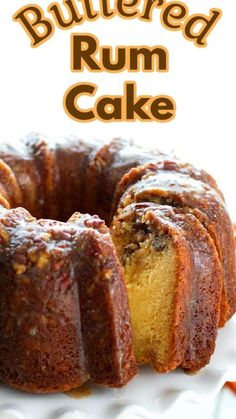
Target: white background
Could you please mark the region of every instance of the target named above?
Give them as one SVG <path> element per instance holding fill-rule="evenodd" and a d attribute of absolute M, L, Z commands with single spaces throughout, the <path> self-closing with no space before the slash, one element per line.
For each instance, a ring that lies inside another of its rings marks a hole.
<path fill-rule="evenodd" d="M 191 13 L 208 13 L 211 7 L 222 8 L 223 16 L 209 36 L 207 48 L 198 48 L 184 38 L 180 32 L 171 32 L 161 26 L 159 9 L 154 12 L 153 22 L 148 23 L 135 20 L 124 20 L 117 17 L 106 21 L 102 19 L 95 22 L 87 22 L 68 31 L 56 30 L 52 39 L 34 50 L 30 46 L 30 41 L 20 24 L 12 22 L 12 15 L 28 1 L 19 0 L 1 0 L 0 7 L 0 141 L 14 140 L 32 131 L 38 131 L 54 137 L 72 133 L 86 138 L 97 137 L 107 139 L 115 136 L 132 137 L 144 144 L 150 143 L 164 149 L 175 149 L 179 156 L 196 164 L 212 173 L 224 190 L 231 213 L 236 215 L 235 171 L 236 111 L 236 85 L 235 34 L 236 0 L 186 0 Z M 155 122 L 109 123 L 95 122 L 81 124 L 69 118 L 63 108 L 63 96 L 68 87 L 76 82 L 86 81 L 98 84 L 98 95 L 109 94 L 122 94 L 124 80 L 137 80 L 138 94 L 150 94 L 154 96 L 164 94 L 172 96 L 177 103 L 177 116 L 172 122 L 162 124 Z M 70 32 L 91 32 L 99 38 L 101 45 L 162 45 L 168 47 L 170 58 L 170 69 L 168 73 L 130 73 L 124 72 L 119 74 L 99 73 L 70 73 Z M 35 0 L 45 11 L 50 0 Z"/>

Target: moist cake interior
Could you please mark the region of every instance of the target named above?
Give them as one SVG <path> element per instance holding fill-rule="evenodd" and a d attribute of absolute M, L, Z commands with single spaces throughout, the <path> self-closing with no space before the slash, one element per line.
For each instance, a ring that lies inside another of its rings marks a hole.
<path fill-rule="evenodd" d="M 145 223 L 125 222 L 119 223 L 115 223 L 112 230 L 113 239 L 123 266 L 128 293 L 131 312 L 131 317 L 135 355 L 139 364 L 145 364 L 150 363 L 155 365 L 159 364 L 158 370 L 161 370 L 163 366 L 168 364 L 168 357 L 171 344 L 170 340 L 171 336 L 170 330 L 173 318 L 174 293 L 175 289 L 177 262 L 176 254 L 172 240 L 161 231 L 153 230 L 151 226 Z"/>

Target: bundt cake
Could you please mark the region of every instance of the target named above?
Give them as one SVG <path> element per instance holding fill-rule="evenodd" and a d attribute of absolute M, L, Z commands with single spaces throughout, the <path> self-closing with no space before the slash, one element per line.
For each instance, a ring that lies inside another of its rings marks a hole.
<path fill-rule="evenodd" d="M 159 372 L 170 371 L 179 366 L 190 371 L 195 371 L 207 364 L 214 349 L 218 326 L 223 326 L 236 310 L 235 254 L 232 224 L 226 210 L 223 196 L 213 178 L 205 172 L 181 161 L 173 155 L 167 155 L 158 151 L 137 146 L 131 141 L 116 139 L 107 144 L 97 141 L 84 141 L 74 137 L 49 141 L 43 135 L 33 134 L 13 144 L 0 144 L 0 380 L 13 387 L 32 392 L 47 392 L 64 391 L 79 386 L 89 379 L 96 383 L 114 387 L 124 386 L 137 372 L 137 364 L 151 364 Z"/>

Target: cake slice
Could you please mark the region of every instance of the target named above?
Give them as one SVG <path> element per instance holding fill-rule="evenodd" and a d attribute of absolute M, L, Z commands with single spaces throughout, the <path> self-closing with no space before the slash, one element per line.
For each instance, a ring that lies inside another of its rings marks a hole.
<path fill-rule="evenodd" d="M 134 345 L 135 354 L 138 364 L 152 364 L 156 371 L 161 372 L 171 371 L 179 366 L 192 371 L 197 370 L 207 364 L 214 349 L 220 315 L 220 306 L 222 286 L 222 274 L 220 261 L 213 241 L 205 228 L 193 214 L 186 214 L 180 209 L 148 203 L 130 204 L 113 220 L 112 235 L 121 262 L 124 270 L 130 305 Z"/>
<path fill-rule="evenodd" d="M 214 242 L 223 267 L 222 275 L 222 280 L 224 284 L 222 291 L 221 311 L 220 326 L 223 326 L 228 319 L 236 312 L 236 272 L 232 224 L 221 195 L 208 182 L 204 172 L 199 176 L 191 170 L 179 168 L 175 165 L 171 168 L 169 164 L 161 169 L 156 165 L 152 164 L 132 170 L 123 178 L 118 187 L 116 198 L 116 207 L 118 204 L 118 212 L 123 208 L 133 202 L 150 202 L 182 208 L 187 212 L 192 213 L 196 216 L 208 231 Z"/>

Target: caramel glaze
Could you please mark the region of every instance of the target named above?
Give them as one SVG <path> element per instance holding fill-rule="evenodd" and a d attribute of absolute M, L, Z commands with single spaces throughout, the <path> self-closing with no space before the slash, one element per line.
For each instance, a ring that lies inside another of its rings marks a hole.
<path fill-rule="evenodd" d="M 184 208 L 186 212 L 191 212 L 199 219 L 206 228 L 213 239 L 223 266 L 223 282 L 224 284 L 222 294 L 220 326 L 223 326 L 228 319 L 235 313 L 236 307 L 236 283 L 235 258 L 233 232 L 232 224 L 226 209 L 224 201 L 211 180 L 204 172 L 196 172 L 191 168 L 189 170 L 175 163 L 166 162 L 164 166 L 152 164 L 131 170 L 128 174 L 123 177 L 118 187 L 113 210 L 119 205 L 121 209 L 132 202 L 143 202 L 148 201 L 169 204 L 173 206 Z"/>
<path fill-rule="evenodd" d="M 13 387 L 32 392 L 44 392 L 65 391 L 79 386 L 91 378 L 93 382 L 114 387 L 119 387 L 127 383 L 137 371 L 132 351 L 129 307 L 121 270 L 110 236 L 109 230 L 97 216 L 74 214 L 67 223 L 50 220 L 36 220 L 23 208 L 8 210 L 2 209 L 0 215 L 1 236 L 0 259 L 1 278 L 0 285 L 0 375 L 2 381 Z"/>
<path fill-rule="evenodd" d="M 39 392 L 67 391 L 82 384 L 90 377 L 95 382 L 116 387 L 126 384 L 137 372 L 132 350 L 130 316 L 123 276 L 107 227 L 98 217 L 75 215 L 65 222 L 76 211 L 98 214 L 109 224 L 118 207 L 118 213 L 124 206 L 137 201 L 162 201 L 161 204 L 182 207 L 187 214 L 194 215 L 196 227 L 206 237 L 204 226 L 213 240 L 224 269 L 224 283 L 221 306 L 221 326 L 235 311 L 235 260 L 232 227 L 224 205 L 223 197 L 212 177 L 188 164 L 181 163 L 177 158 L 137 146 L 130 141 L 116 139 L 105 145 L 97 141 L 86 141 L 73 137 L 51 141 L 39 134 L 33 134 L 11 145 L 0 144 L 0 268 L 1 272 L 0 289 L 0 380 L 14 387 L 28 391 Z M 191 355 L 185 367 L 195 362 Z M 57 219 L 62 221 L 47 220 L 41 217 Z M 199 354 L 199 364 L 203 362 Z M 205 351 L 202 356 L 207 359 Z M 158 216 L 152 215 L 155 221 Z"/>
<path fill-rule="evenodd" d="M 66 392 L 64 392 L 65 395 L 71 398 L 78 399 L 89 397 L 92 393 L 91 389 L 85 384 L 85 385 L 79 387 L 75 389 L 70 390 Z"/>

